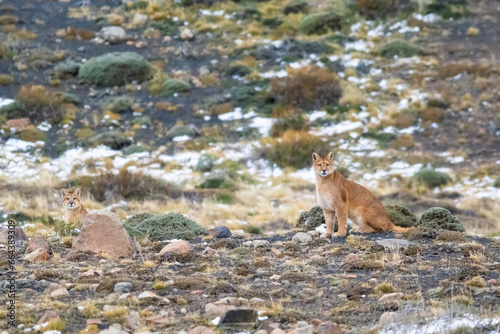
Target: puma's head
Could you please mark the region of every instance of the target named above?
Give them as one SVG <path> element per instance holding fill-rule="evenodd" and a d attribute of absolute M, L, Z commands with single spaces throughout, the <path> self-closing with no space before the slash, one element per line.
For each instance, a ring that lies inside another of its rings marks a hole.
<path fill-rule="evenodd" d="M 61 193 L 63 200 L 63 204 L 64 208 L 71 210 L 75 209 L 81 206 L 81 203 L 80 198 L 81 192 L 80 188 L 77 188 L 74 192 L 70 192 L 65 189 L 61 189 Z"/>
<path fill-rule="evenodd" d="M 334 170 L 333 158 L 334 158 L 333 152 L 330 152 L 326 157 L 322 158 L 316 153 L 312 153 L 313 163 L 313 168 L 316 174 L 322 177 L 325 177 L 331 174 L 333 174 Z"/>

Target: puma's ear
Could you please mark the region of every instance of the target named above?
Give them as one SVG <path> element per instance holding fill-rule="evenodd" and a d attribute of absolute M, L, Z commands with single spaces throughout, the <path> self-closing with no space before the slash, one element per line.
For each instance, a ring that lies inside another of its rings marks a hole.
<path fill-rule="evenodd" d="M 334 156 L 333 152 L 331 152 L 327 155 L 327 159 L 331 161 L 333 161 L 334 157 Z"/>
<path fill-rule="evenodd" d="M 64 198 L 68 193 L 69 192 L 65 189 L 61 189 L 61 194 Z"/>
<path fill-rule="evenodd" d="M 314 152 L 312 155 L 313 161 L 316 161 L 321 158 L 319 156 L 318 154 Z"/>
<path fill-rule="evenodd" d="M 74 194 L 79 197 L 80 197 L 81 192 L 80 188 L 76 188 L 78 189 L 75 189 Z"/>

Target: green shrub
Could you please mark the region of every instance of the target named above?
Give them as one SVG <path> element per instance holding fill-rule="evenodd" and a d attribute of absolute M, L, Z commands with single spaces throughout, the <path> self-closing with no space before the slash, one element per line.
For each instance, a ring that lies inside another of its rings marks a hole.
<path fill-rule="evenodd" d="M 75 230 L 79 227 L 78 224 L 77 224 L 70 222 L 71 223 L 67 223 L 62 219 L 58 219 L 54 221 L 53 226 L 54 230 L 58 236 L 63 237 L 68 236 L 72 236 L 77 235 L 77 231 Z"/>
<path fill-rule="evenodd" d="M 443 208 L 439 207 L 432 207 L 424 212 L 418 221 L 417 225 L 420 226 L 431 228 L 438 230 L 448 230 L 452 231 L 465 232 L 465 229 L 462 223 L 458 218 L 451 214 L 451 212 Z"/>
<path fill-rule="evenodd" d="M 17 93 L 16 100 L 21 104 L 22 104 L 27 112 L 27 116 L 34 122 L 45 121 L 49 121 L 55 123 L 59 122 L 61 119 L 63 114 L 62 105 L 64 101 L 61 94 L 59 94 L 47 91 L 45 87 L 41 85 L 30 85 L 26 86 L 22 86 Z"/>
<path fill-rule="evenodd" d="M 7 119 L 14 119 L 26 117 L 28 116 L 28 114 L 23 108 L 21 104 L 17 102 L 14 102 L 0 107 L 0 115 L 4 116 Z"/>
<path fill-rule="evenodd" d="M 358 12 L 366 16 L 370 19 L 385 18 L 389 15 L 392 16 L 397 15 L 401 13 L 408 13 L 416 9 L 416 4 L 411 0 L 357 0 L 356 5 Z"/>
<path fill-rule="evenodd" d="M 440 15 L 445 19 L 451 19 L 449 18 L 458 19 L 471 13 L 468 7 L 468 0 L 435 0 L 425 6 L 424 11 L 427 15 L 431 13 Z"/>
<path fill-rule="evenodd" d="M 404 58 L 411 57 L 416 55 L 420 53 L 420 48 L 415 45 L 403 40 L 394 40 L 383 45 L 379 52 L 383 56 L 387 58 L 393 58 L 396 56 Z"/>
<path fill-rule="evenodd" d="M 228 204 L 229 205 L 234 203 L 234 201 L 233 197 L 229 194 L 221 194 L 217 196 L 217 202 L 224 204 Z"/>
<path fill-rule="evenodd" d="M 291 105 L 304 109 L 318 109 L 328 105 L 337 104 L 342 94 L 339 77 L 334 73 L 325 68 L 313 66 L 305 66 L 298 69 L 290 69 L 287 77 L 283 78 L 273 78 L 270 83 L 270 92 L 274 99 L 287 105 Z"/>
<path fill-rule="evenodd" d="M 415 173 L 411 180 L 415 181 L 418 185 L 423 185 L 429 188 L 433 188 L 448 184 L 452 178 L 445 173 L 436 171 L 430 168 L 422 168 L 419 172 Z"/>
<path fill-rule="evenodd" d="M 20 131 L 19 136 L 20 139 L 24 141 L 35 142 L 39 141 L 43 141 L 47 140 L 45 132 L 42 131 L 38 129 L 35 126 L 31 125 L 25 129 Z"/>
<path fill-rule="evenodd" d="M 307 13 L 309 8 L 308 1 L 302 0 L 292 0 L 284 7 L 283 12 L 286 15 L 297 13 Z"/>
<path fill-rule="evenodd" d="M 181 124 L 177 124 L 169 130 L 167 132 L 166 136 L 168 139 L 172 139 L 176 137 L 183 136 L 187 136 L 192 137 L 195 135 L 195 131 L 189 127 L 185 125 Z"/>
<path fill-rule="evenodd" d="M 133 104 L 133 100 L 131 98 L 127 97 L 111 97 L 104 103 L 103 108 L 104 111 L 110 111 L 116 113 L 125 112 L 131 110 Z"/>
<path fill-rule="evenodd" d="M 368 131 L 370 132 L 363 133 L 363 137 L 370 138 L 377 140 L 377 146 L 381 149 L 387 149 L 390 143 L 394 141 L 397 137 L 395 134 L 391 133 L 387 133 L 375 131 Z"/>
<path fill-rule="evenodd" d="M 54 67 L 53 77 L 59 79 L 65 79 L 77 76 L 80 68 L 82 64 L 72 61 L 67 61 L 59 63 Z"/>
<path fill-rule="evenodd" d="M 263 145 L 263 152 L 265 157 L 280 168 L 291 167 L 298 169 L 302 169 L 311 165 L 311 152 L 327 152 L 329 149 L 329 144 L 321 140 L 321 138 L 313 135 L 305 131 L 298 131 L 288 130 L 279 138 L 263 138 L 261 141 Z"/>
<path fill-rule="evenodd" d="M 133 144 L 124 149 L 123 152 L 124 155 L 130 155 L 135 153 L 139 153 L 146 152 L 149 150 L 144 147 L 139 145 Z"/>
<path fill-rule="evenodd" d="M 92 129 L 88 128 L 83 128 L 79 129 L 75 132 L 75 136 L 77 139 L 84 140 L 88 139 L 94 136 L 95 134 L 95 133 Z"/>
<path fill-rule="evenodd" d="M 214 165 L 214 162 L 216 159 L 213 155 L 205 153 L 200 156 L 196 166 L 196 170 L 202 172 L 207 172 L 211 171 Z"/>
<path fill-rule="evenodd" d="M 493 186 L 497 188 L 500 188 L 500 177 L 498 177 L 494 182 Z"/>
<path fill-rule="evenodd" d="M 333 11 L 322 11 L 317 13 L 311 14 L 305 17 L 301 23 L 299 28 L 301 32 L 307 35 L 320 34 L 324 34 L 331 30 L 341 30 L 344 23 L 344 18 L 340 15 Z"/>
<path fill-rule="evenodd" d="M 134 81 L 143 81 L 149 78 L 151 74 L 151 64 L 139 54 L 134 52 L 113 52 L 92 58 L 82 65 L 79 71 L 78 77 L 84 82 L 88 84 L 93 84 L 101 86 L 121 86 Z"/>
<path fill-rule="evenodd" d="M 244 65 L 240 64 L 233 64 L 235 65 L 231 65 L 227 68 L 226 73 L 227 74 L 231 76 L 235 75 L 240 76 L 244 76 L 251 73 L 252 71 L 251 69 Z"/>
<path fill-rule="evenodd" d="M 196 186 L 196 188 L 201 189 L 234 189 L 234 185 L 230 182 L 225 179 L 219 178 L 208 178 L 200 184 Z"/>
<path fill-rule="evenodd" d="M 270 131 L 270 136 L 274 137 L 278 137 L 283 135 L 287 130 L 304 131 L 309 131 L 309 124 L 308 119 L 301 114 L 295 116 L 289 117 L 285 117 L 277 119 L 273 124 Z"/>
<path fill-rule="evenodd" d="M 120 132 L 116 131 L 108 131 L 97 135 L 89 139 L 90 143 L 95 143 L 99 145 L 104 145 L 109 147 L 114 150 L 120 150 L 130 145 L 132 141 Z"/>
<path fill-rule="evenodd" d="M 167 35 L 171 36 L 176 34 L 178 33 L 178 29 L 177 25 L 173 19 L 169 18 L 159 21 L 155 21 L 151 22 L 150 26 L 151 28 L 159 30 L 163 35 Z"/>
<path fill-rule="evenodd" d="M 348 178 L 350 176 L 350 172 L 348 168 L 344 167 L 339 167 L 335 168 L 335 171 L 342 175 L 343 177 Z"/>
<path fill-rule="evenodd" d="M 261 229 L 259 227 L 253 226 L 249 226 L 246 230 L 247 233 L 252 234 L 262 234 Z"/>
<path fill-rule="evenodd" d="M 162 84 L 162 93 L 163 95 L 168 97 L 172 96 L 177 93 L 190 92 L 191 88 L 190 84 L 182 80 L 172 78 L 167 80 Z"/>
<path fill-rule="evenodd" d="M 296 227 L 307 230 L 314 230 L 318 227 L 325 223 L 325 219 L 324 216 L 323 211 L 320 206 L 315 206 L 308 211 L 303 211 L 298 218 L 296 223 Z M 334 232 L 338 232 L 338 223 L 336 217 L 334 220 Z M 352 229 L 349 224 L 347 227 L 347 233 Z"/>
<path fill-rule="evenodd" d="M 1 86 L 5 86 L 9 85 L 14 82 L 14 78 L 10 75 L 6 74 L 0 74 L 0 84 Z"/>
<path fill-rule="evenodd" d="M 154 215 L 141 221 L 135 215 L 131 217 L 124 222 L 124 226 L 131 236 L 139 238 L 143 238 L 147 237 L 152 241 L 158 241 L 176 239 L 191 240 L 202 234 L 205 230 L 204 228 L 184 216 L 177 213 L 172 212 L 164 215 Z M 145 214 L 140 214 L 142 219 Z"/>
<path fill-rule="evenodd" d="M 385 207 L 390 219 L 394 224 L 398 226 L 407 228 L 412 227 L 417 225 L 417 218 L 410 210 L 403 206 L 399 205 L 386 205 Z"/>

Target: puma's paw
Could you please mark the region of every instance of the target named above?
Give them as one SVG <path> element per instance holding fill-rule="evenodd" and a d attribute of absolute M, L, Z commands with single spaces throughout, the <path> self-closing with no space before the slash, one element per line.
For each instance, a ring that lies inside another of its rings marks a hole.
<path fill-rule="evenodd" d="M 346 233 L 335 232 L 334 234 L 333 232 L 333 236 L 336 237 L 345 237 L 346 235 Z"/>
<path fill-rule="evenodd" d="M 322 233 L 320 236 L 320 238 L 330 238 L 332 234 L 330 233 Z"/>
<path fill-rule="evenodd" d="M 351 229 L 351 233 L 361 233 L 361 229 L 357 227 L 354 227 Z"/>

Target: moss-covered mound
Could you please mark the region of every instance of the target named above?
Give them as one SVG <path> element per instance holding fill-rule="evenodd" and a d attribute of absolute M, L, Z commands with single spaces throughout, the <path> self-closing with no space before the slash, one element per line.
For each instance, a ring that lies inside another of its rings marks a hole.
<path fill-rule="evenodd" d="M 130 139 L 120 132 L 116 131 L 108 131 L 97 135 L 89 139 L 89 142 L 107 146 L 115 150 L 119 150 L 124 148 L 128 146 L 132 143 Z"/>
<path fill-rule="evenodd" d="M 162 93 L 163 95 L 168 97 L 172 96 L 177 93 L 181 93 L 190 91 L 191 89 L 191 85 L 183 80 L 177 79 L 171 78 L 173 79 L 169 79 L 163 83 L 162 88 Z"/>
<path fill-rule="evenodd" d="M 152 241 L 158 241 L 176 239 L 190 240 L 202 234 L 205 230 L 204 228 L 193 221 L 178 213 L 171 212 L 163 215 L 154 215 L 147 213 L 142 213 L 132 216 L 124 222 L 124 227 L 132 237 L 144 238 L 147 237 Z"/>
<path fill-rule="evenodd" d="M 404 58 L 411 57 L 417 55 L 420 51 L 419 47 L 406 41 L 402 40 L 395 40 L 388 43 L 383 46 L 380 50 L 380 54 L 385 57 L 389 58 L 393 58 L 396 56 Z"/>
<path fill-rule="evenodd" d="M 110 111 L 116 113 L 123 112 L 131 110 L 133 103 L 132 99 L 128 97 L 111 97 L 105 102 L 103 106 L 103 110 L 108 111 Z"/>
<path fill-rule="evenodd" d="M 301 228 L 308 230 L 313 230 L 320 225 L 325 224 L 325 220 L 323 212 L 320 206 L 316 206 L 307 211 L 303 211 L 298 218 L 296 223 L 296 227 Z"/>
<path fill-rule="evenodd" d="M 142 81 L 148 79 L 151 73 L 151 66 L 148 61 L 139 54 L 134 52 L 114 52 L 92 58 L 81 67 L 78 75 L 81 80 L 88 84 L 93 84 L 101 86 L 121 86 L 134 81 Z"/>
<path fill-rule="evenodd" d="M 312 14 L 305 17 L 300 26 L 300 31 L 307 35 L 311 35 L 315 34 L 317 35 L 326 33 L 330 30 L 341 30 L 344 23 L 343 17 L 333 11 L 325 11 Z"/>
<path fill-rule="evenodd" d="M 433 188 L 445 185 L 451 181 L 451 177 L 445 173 L 436 171 L 430 168 L 424 168 L 419 171 L 415 173 L 412 179 L 414 181 L 418 184 L 427 186 L 429 188 Z"/>
<path fill-rule="evenodd" d="M 423 213 L 419 219 L 417 225 L 432 228 L 438 230 L 448 230 L 452 231 L 465 232 L 465 229 L 462 223 L 458 218 L 451 214 L 451 212 L 443 208 L 439 207 L 432 207 Z"/>
<path fill-rule="evenodd" d="M 385 207 L 388 214 L 391 220 L 395 225 L 407 228 L 412 227 L 417 225 L 418 218 L 407 208 L 403 206 L 399 205 L 386 205 Z"/>

